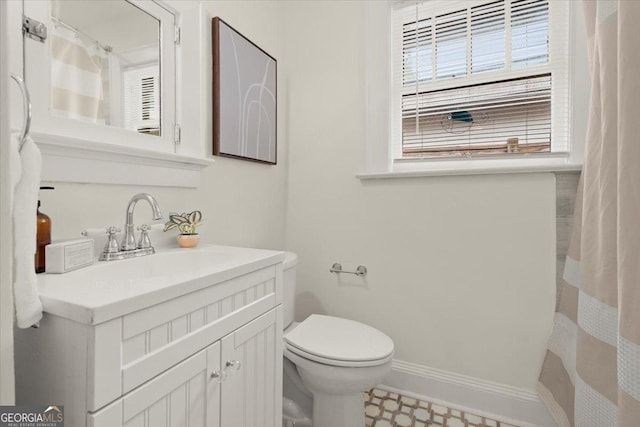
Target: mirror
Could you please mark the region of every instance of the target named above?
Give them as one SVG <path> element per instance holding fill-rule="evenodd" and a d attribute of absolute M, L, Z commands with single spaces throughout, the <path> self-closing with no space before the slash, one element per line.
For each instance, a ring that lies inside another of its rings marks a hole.
<path fill-rule="evenodd" d="M 52 0 L 50 10 L 51 27 L 50 32 L 50 113 L 55 117 L 121 128 L 149 135 L 161 136 L 161 75 L 160 58 L 161 24 L 158 19 L 128 1 L 98 0 Z"/>

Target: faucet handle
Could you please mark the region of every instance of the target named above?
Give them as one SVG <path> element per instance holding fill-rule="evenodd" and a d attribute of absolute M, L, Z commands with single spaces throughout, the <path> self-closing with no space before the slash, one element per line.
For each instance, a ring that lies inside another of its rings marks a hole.
<path fill-rule="evenodd" d="M 141 232 L 140 239 L 139 239 L 137 247 L 140 249 L 150 248 L 151 247 L 151 243 L 148 232 L 151 228 L 151 226 L 146 224 L 144 224 L 136 228 Z"/>
<path fill-rule="evenodd" d="M 105 253 L 114 253 L 119 251 L 119 247 L 116 238 L 116 233 L 121 231 L 120 229 L 114 226 L 111 226 L 106 229 L 107 236 L 108 234 L 108 239 L 103 251 Z"/>

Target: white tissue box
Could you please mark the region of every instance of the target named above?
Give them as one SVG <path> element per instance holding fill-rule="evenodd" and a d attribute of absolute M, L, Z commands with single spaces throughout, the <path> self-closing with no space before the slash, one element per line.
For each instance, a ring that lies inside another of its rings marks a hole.
<path fill-rule="evenodd" d="M 59 242 L 51 243 L 45 247 L 45 269 L 46 273 L 63 273 L 80 268 L 88 266 L 94 263 L 94 243 L 93 239 L 75 239 Z"/>

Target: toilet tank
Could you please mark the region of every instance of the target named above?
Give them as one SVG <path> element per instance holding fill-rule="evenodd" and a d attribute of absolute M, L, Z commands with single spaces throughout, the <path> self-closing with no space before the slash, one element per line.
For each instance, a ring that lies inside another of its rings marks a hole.
<path fill-rule="evenodd" d="M 285 329 L 293 322 L 294 318 L 295 289 L 296 287 L 296 276 L 297 254 L 290 252 L 285 252 L 283 264 L 283 299 L 284 317 L 283 328 Z"/>

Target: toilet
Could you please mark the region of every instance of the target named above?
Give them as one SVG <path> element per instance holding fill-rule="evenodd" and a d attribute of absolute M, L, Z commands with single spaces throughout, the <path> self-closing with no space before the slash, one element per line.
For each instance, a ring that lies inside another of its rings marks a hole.
<path fill-rule="evenodd" d="M 293 310 L 295 295 L 297 255 L 287 252 L 283 265 L 284 310 L 283 367 L 284 376 L 283 427 L 365 427 L 363 392 L 380 383 L 385 375 L 390 371 L 395 344 L 388 336 L 372 327 L 355 321 L 336 317 L 314 314 L 299 323 L 293 322 Z"/>

